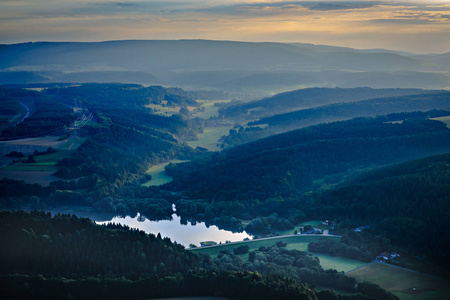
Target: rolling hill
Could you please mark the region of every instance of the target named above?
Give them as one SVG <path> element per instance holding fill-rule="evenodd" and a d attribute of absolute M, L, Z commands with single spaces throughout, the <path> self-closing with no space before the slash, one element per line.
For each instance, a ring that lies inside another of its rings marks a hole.
<path fill-rule="evenodd" d="M 12 78 L 3 79 L 0 83 L 25 83 L 36 82 L 36 78 L 27 73 L 21 74 L 15 72 L 61 72 L 48 75 L 47 82 L 82 82 L 98 80 L 102 82 L 110 80 L 128 83 L 155 83 L 153 76 L 157 76 L 159 84 L 172 85 L 188 88 L 218 89 L 244 91 L 259 96 L 267 93 L 308 86 L 352 86 L 362 83 L 372 86 L 436 88 L 444 88 L 450 86 L 450 80 L 447 75 L 449 67 L 445 62 L 448 53 L 437 56 L 416 56 L 393 51 L 367 50 L 299 44 L 234 42 L 230 41 L 190 40 L 127 40 L 85 43 L 71 43 L 41 42 L 4 45 L 0 45 L 0 70 L 11 74 Z M 354 77 L 356 72 L 362 72 L 362 78 L 375 78 L 381 75 L 391 78 L 387 81 L 379 80 L 372 82 L 368 80 L 358 82 Z M 86 77 L 67 75 L 75 72 L 108 72 L 108 74 L 90 74 Z M 265 73 L 264 80 L 270 84 L 259 84 L 258 74 Z M 294 72 L 296 79 L 286 79 L 285 72 Z M 406 72 L 407 76 L 397 79 L 399 72 Z M 340 72 L 341 76 L 327 76 L 336 71 Z M 124 76 L 123 72 L 141 72 L 133 74 L 129 73 L 130 77 Z M 206 81 L 200 80 L 206 76 Z"/>

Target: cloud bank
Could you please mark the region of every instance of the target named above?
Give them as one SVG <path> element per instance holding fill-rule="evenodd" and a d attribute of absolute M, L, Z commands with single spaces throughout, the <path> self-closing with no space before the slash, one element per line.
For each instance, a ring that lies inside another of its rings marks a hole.
<path fill-rule="evenodd" d="M 1 0 L 0 5 L 0 43 L 11 43 L 46 40 L 51 41 L 93 41 L 117 39 L 219 39 L 257 41 L 303 42 L 363 48 L 385 48 L 423 53 L 450 51 L 450 1 L 439 0 L 421 1 L 364 0 L 286 1 L 193 0 L 189 1 L 180 0 L 158 1 L 139 0 L 129 1 L 87 0 L 64 1 L 56 0 Z"/>

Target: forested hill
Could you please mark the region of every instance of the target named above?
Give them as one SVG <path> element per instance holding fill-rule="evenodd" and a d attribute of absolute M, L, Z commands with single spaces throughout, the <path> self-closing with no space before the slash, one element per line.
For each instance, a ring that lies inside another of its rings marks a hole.
<path fill-rule="evenodd" d="M 54 203 L 79 204 L 94 204 L 103 197 L 115 195 L 125 184 L 142 179 L 150 166 L 181 155 L 189 156 L 193 150 L 180 140 L 185 137 L 194 138 L 202 129 L 202 122 L 198 119 L 189 118 L 184 114 L 189 114 L 188 108 L 194 109 L 199 106 L 193 96 L 205 95 L 203 93 L 187 92 L 181 89 L 156 86 L 144 87 L 139 85 L 123 84 L 87 84 L 79 85 L 55 84 L 37 88 L 32 91 L 24 90 L 25 86 L 0 87 L 0 96 L 5 114 L 10 111 L 10 115 L 16 113 L 17 103 L 25 102 L 30 108 L 30 116 L 25 118 L 19 125 L 10 124 L 2 133 L 9 138 L 13 137 L 55 135 L 63 141 L 72 135 L 85 138 L 81 146 L 56 162 L 58 169 L 54 175 L 63 180 L 51 184 L 61 190 L 72 190 L 68 193 L 56 193 Z M 171 113 L 165 114 L 158 112 L 162 107 Z M 67 195 L 62 198 L 56 195 Z"/>
<path fill-rule="evenodd" d="M 180 109 L 189 106 L 197 106 L 197 102 L 181 89 L 165 88 L 158 86 L 145 87 L 138 85 L 104 84 L 87 84 L 79 86 L 46 89 L 44 93 L 61 101 L 76 102 L 80 103 L 94 115 L 94 121 L 78 131 L 89 138 L 75 152 L 71 157 L 58 162 L 59 170 L 54 174 L 62 179 L 77 180 L 83 177 L 88 177 L 90 183 L 88 187 L 92 196 L 97 197 L 110 196 L 126 183 L 142 177 L 149 166 L 176 156 L 189 153 L 190 149 L 178 140 L 182 136 L 195 136 L 201 129 L 201 123 L 186 118 L 179 114 L 168 116 L 159 115 L 145 105 L 164 102 L 166 106 Z"/>
<path fill-rule="evenodd" d="M 321 86 L 360 87 L 358 86 L 385 87 L 424 88 L 431 89 L 449 87 L 448 64 L 444 61 L 448 54 L 415 56 L 393 51 L 379 50 L 364 50 L 301 44 L 236 42 L 232 41 L 190 40 L 125 40 L 86 43 L 42 42 L 0 45 L 0 83 L 8 84 L 17 83 L 68 82 L 76 83 L 91 82 L 113 82 L 149 84 L 160 84 L 192 89 L 212 89 L 229 91 L 238 95 L 243 93 L 257 97 L 271 93 L 307 87 Z"/>
<path fill-rule="evenodd" d="M 359 282 L 333 270 L 323 270 L 316 258 L 305 252 L 273 248 L 257 250 L 252 257 L 267 256 L 268 262 L 255 262 L 253 266 L 228 252 L 221 253 L 217 259 L 187 251 L 182 246 L 172 243 L 170 239 L 115 224 L 100 226 L 88 219 L 82 219 L 72 215 L 53 215 L 42 212 L 0 212 L 0 297 L 7 299 L 137 299 L 200 296 L 212 296 L 246 300 L 298 299 L 305 300 L 394 300 L 399 299 L 374 284 Z M 306 283 L 345 289 L 348 295 L 342 296 L 331 290 L 318 291 Z M 289 272 L 285 274 L 282 270 L 290 263 Z M 251 268 L 262 272 L 245 271 Z"/>
<path fill-rule="evenodd" d="M 240 202 L 240 205 L 253 205 L 263 199 L 280 196 L 286 197 L 295 193 L 311 189 L 315 180 L 354 169 L 372 167 L 445 152 L 450 150 L 450 131 L 442 122 L 422 119 L 406 120 L 400 124 L 387 123 L 387 118 L 380 117 L 372 119 L 359 118 L 353 120 L 319 125 L 274 136 L 234 148 L 221 154 L 212 155 L 209 159 L 171 167 L 166 171 L 175 178 L 171 185 L 173 189 L 182 190 L 193 198 L 216 199 L 216 205 L 220 201 Z M 231 210 L 230 214 L 239 215 L 245 208 Z M 258 209 L 271 211 L 269 207 L 262 206 Z M 276 206 L 276 202 L 272 201 L 272 206 Z"/>
<path fill-rule="evenodd" d="M 329 122 L 346 120 L 357 117 L 372 117 L 389 114 L 407 112 L 421 112 L 428 111 L 427 115 L 431 118 L 435 117 L 446 116 L 450 114 L 446 109 L 450 108 L 450 92 L 444 91 L 420 91 L 421 93 L 417 94 L 379 98 L 350 102 L 344 102 L 297 110 L 285 113 L 276 114 L 272 116 L 263 117 L 258 120 L 248 123 L 246 128 L 242 127 L 236 130 L 232 130 L 229 135 L 221 138 L 221 141 L 224 147 L 234 146 L 284 132 L 322 123 Z M 269 113 L 271 105 L 266 109 L 260 110 L 261 107 L 256 107 L 254 111 L 250 112 L 246 117 L 251 117 L 253 113 Z M 374 91 L 370 89 L 361 89 L 361 93 L 364 94 L 363 90 Z M 349 91 L 355 92 L 360 89 L 353 89 Z M 400 115 L 400 118 L 392 121 L 402 120 Z M 333 101 L 330 98 L 325 101 Z"/>
<path fill-rule="evenodd" d="M 308 126 L 326 122 L 348 119 L 356 117 L 368 117 L 393 113 L 421 111 L 425 111 L 433 109 L 443 109 L 450 108 L 450 92 L 444 91 L 425 94 L 418 94 L 396 97 L 378 98 L 347 103 L 339 103 L 335 102 L 334 104 L 307 109 L 299 110 L 287 113 L 264 118 L 251 123 L 252 125 L 263 124 L 269 124 L 269 126 L 286 126 L 291 127 Z"/>
<path fill-rule="evenodd" d="M 281 93 L 274 96 L 251 102 L 233 105 L 224 108 L 220 110 L 220 116 L 226 118 L 252 120 L 263 117 L 275 115 L 288 112 L 295 110 L 312 108 L 322 106 L 329 104 L 337 103 L 354 102 L 376 98 L 395 97 L 418 94 L 433 94 L 439 91 L 428 91 L 417 89 L 386 89 L 354 88 L 349 89 L 339 88 L 308 88 Z"/>
<path fill-rule="evenodd" d="M 450 269 L 450 261 L 447 250 L 450 246 L 450 236 L 445 233 L 450 226 L 448 215 L 450 208 L 450 154 L 444 154 L 425 158 L 375 170 L 362 175 L 338 188 L 325 192 L 311 204 L 312 210 L 320 217 L 352 220 L 353 224 L 374 224 L 376 232 L 388 238 L 409 251 Z"/>

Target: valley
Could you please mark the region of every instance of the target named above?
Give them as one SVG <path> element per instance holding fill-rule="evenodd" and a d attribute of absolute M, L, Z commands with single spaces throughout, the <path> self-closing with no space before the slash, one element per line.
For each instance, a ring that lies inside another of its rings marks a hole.
<path fill-rule="evenodd" d="M 276 43 L 248 43 L 205 41 L 119 41 L 102 44 L 65 45 L 58 43 L 0 46 L 2 68 L 0 92 L 0 194 L 2 241 L 12 241 L 2 252 L 0 279 L 10 297 L 45 298 L 47 286 L 60 290 L 62 298 L 93 296 L 119 298 L 118 287 L 138 297 L 216 296 L 237 299 L 261 299 L 260 291 L 274 291 L 268 299 L 282 298 L 367 300 L 386 299 L 443 299 L 447 295 L 450 263 L 446 252 L 450 239 L 443 233 L 449 227 L 450 163 L 450 97 L 447 65 L 437 63 L 432 56 L 415 57 L 410 55 Z M 98 55 L 92 70 L 82 69 L 78 61 L 81 50 Z M 56 51 L 52 59 L 61 68 L 46 74 L 47 81 L 38 80 L 50 66 L 44 54 L 48 50 Z M 373 260 L 382 253 L 398 253 L 401 258 L 385 264 Z M 19 245 L 23 244 L 45 258 L 31 270 L 27 268 L 37 257 Z M 154 55 L 140 63 L 138 50 L 153 50 Z M 114 50 L 119 44 L 122 48 L 120 58 Z M 70 62 L 64 61 L 68 54 L 77 57 Z M 167 48 L 181 55 L 166 55 Z M 40 67 L 31 72 L 31 61 Z M 55 267 L 47 265 L 54 255 Z M 20 290 L 26 281 L 28 288 Z"/>

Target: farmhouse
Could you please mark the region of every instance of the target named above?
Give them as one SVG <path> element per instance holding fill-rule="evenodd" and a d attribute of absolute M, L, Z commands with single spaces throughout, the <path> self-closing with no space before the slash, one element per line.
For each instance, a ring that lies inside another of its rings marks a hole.
<path fill-rule="evenodd" d="M 377 256 L 375 260 L 377 261 L 384 262 L 390 261 L 396 258 L 399 258 L 400 256 L 401 255 L 395 252 L 390 252 L 392 253 L 386 252 L 382 252 Z"/>

